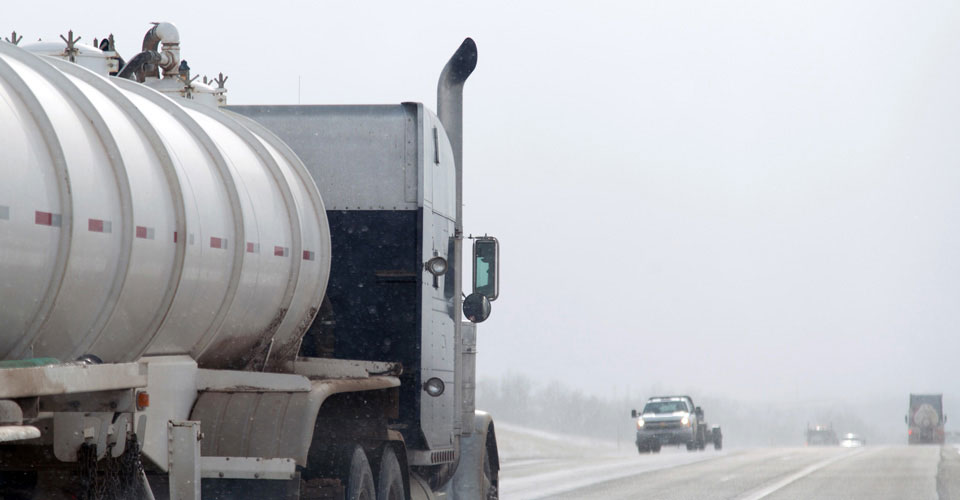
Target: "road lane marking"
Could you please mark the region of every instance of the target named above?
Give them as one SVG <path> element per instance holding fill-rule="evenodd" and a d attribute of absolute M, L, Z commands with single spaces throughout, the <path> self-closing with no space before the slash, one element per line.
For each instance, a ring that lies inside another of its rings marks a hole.
<path fill-rule="evenodd" d="M 511 467 L 512 468 L 518 468 L 530 465 L 534 465 L 552 462 L 556 461 L 560 461 L 560 459 L 542 458 L 535 458 L 531 459 L 509 460 L 502 460 L 501 463 L 502 463 L 501 468 Z"/>
<path fill-rule="evenodd" d="M 736 477 L 736 474 L 732 474 L 734 475 L 728 475 L 720 478 L 720 482 L 726 482 Z"/>
<path fill-rule="evenodd" d="M 759 490 L 756 490 L 738 498 L 737 500 L 760 500 L 798 480 L 834 463 L 856 456 L 864 452 L 864 448 L 859 450 L 830 458 L 813 464 L 789 476 Z"/>
<path fill-rule="evenodd" d="M 690 455 L 686 454 L 664 455 L 657 457 L 648 457 L 654 460 L 639 461 L 634 457 L 609 459 L 604 463 L 544 472 L 516 477 L 506 477 L 502 469 L 500 479 L 500 497 L 516 500 L 531 500 L 548 498 L 575 490 L 646 473 L 665 470 L 723 457 L 731 456 L 724 452 L 717 454 L 702 454 Z"/>

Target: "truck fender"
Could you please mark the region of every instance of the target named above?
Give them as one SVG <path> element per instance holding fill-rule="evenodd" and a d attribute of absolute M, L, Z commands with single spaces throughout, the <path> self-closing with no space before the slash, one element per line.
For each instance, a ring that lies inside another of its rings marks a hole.
<path fill-rule="evenodd" d="M 493 484 L 494 491 L 498 491 L 498 480 L 500 466 L 493 418 L 490 414 L 480 411 L 475 411 L 473 433 L 461 435 L 460 440 L 460 454 L 458 467 L 447 488 L 452 487 L 453 499 L 483 499 L 484 469 L 483 458 L 488 457 L 490 464 L 490 480 Z"/>
<path fill-rule="evenodd" d="M 376 376 L 362 379 L 326 379 L 306 381 L 311 390 L 294 392 L 289 388 L 275 388 L 261 387 L 261 391 L 254 392 L 246 388 L 201 391 L 191 413 L 191 420 L 200 420 L 205 437 L 202 442 L 201 454 L 205 456 L 281 458 L 293 458 L 298 466 L 308 467 L 307 459 L 319 410 L 328 397 L 340 393 L 388 389 L 400 385 L 399 378 L 390 376 Z M 226 378 L 230 373 L 218 372 L 213 375 Z M 279 374 L 257 374 L 277 378 Z"/>

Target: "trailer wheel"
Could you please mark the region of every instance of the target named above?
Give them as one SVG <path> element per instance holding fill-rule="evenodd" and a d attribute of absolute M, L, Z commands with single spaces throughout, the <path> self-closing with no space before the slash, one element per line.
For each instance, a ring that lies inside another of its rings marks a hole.
<path fill-rule="evenodd" d="M 377 500 L 404 500 L 405 498 L 403 479 L 401 469 L 393 447 L 389 445 L 385 445 L 380 461 L 377 484 Z"/>
<path fill-rule="evenodd" d="M 655 453 L 659 453 L 661 450 L 661 444 L 659 443 L 657 443 L 653 445 L 652 452 Z"/>
<path fill-rule="evenodd" d="M 686 449 L 689 451 L 694 451 L 696 448 L 696 442 L 694 441 L 690 441 L 686 443 Z"/>
<path fill-rule="evenodd" d="M 645 454 L 651 451 L 651 449 L 644 446 L 637 445 L 638 453 L 641 454 Z"/>
<path fill-rule="evenodd" d="M 346 457 L 349 459 L 350 464 L 348 473 L 345 479 L 346 486 L 345 491 L 347 500 L 377 500 L 373 476 L 366 454 L 359 445 L 348 448 Z"/>

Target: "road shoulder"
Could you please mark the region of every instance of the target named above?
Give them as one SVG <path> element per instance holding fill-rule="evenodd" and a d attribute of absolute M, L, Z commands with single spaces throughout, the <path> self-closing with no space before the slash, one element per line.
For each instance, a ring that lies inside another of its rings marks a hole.
<path fill-rule="evenodd" d="M 956 445 L 945 445 L 941 447 L 941 455 L 937 473 L 937 491 L 939 500 L 949 500 L 953 499 L 960 500 L 960 448 Z"/>

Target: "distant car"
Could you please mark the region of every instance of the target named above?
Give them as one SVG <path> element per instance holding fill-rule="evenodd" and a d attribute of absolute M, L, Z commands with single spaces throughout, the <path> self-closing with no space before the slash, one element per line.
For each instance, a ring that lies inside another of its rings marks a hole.
<path fill-rule="evenodd" d="M 817 425 L 813 427 L 808 427 L 806 431 L 806 446 L 835 446 L 839 444 L 839 441 L 835 432 L 831 427 Z"/>
<path fill-rule="evenodd" d="M 864 438 L 862 436 L 852 433 L 844 434 L 840 441 L 840 446 L 849 448 L 865 446 L 866 443 Z"/>

